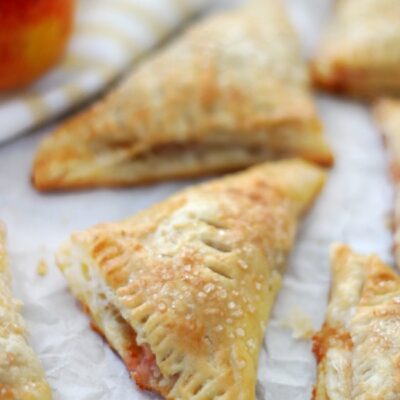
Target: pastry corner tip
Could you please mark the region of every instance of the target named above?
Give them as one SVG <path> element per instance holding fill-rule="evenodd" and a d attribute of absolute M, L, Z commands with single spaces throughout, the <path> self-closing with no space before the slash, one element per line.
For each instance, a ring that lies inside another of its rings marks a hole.
<path fill-rule="evenodd" d="M 42 174 L 39 172 L 33 169 L 31 175 L 30 179 L 31 185 L 36 191 L 43 193 L 48 192 L 52 190 L 54 190 L 54 186 L 48 184 L 50 183 L 45 179 L 43 179 Z"/>
<path fill-rule="evenodd" d="M 327 142 L 326 146 L 327 148 L 325 156 L 321 158 L 318 162 L 319 165 L 326 168 L 330 168 L 334 166 L 335 164 L 335 156 L 332 150 L 330 145 Z"/>
<path fill-rule="evenodd" d="M 336 241 L 332 243 L 331 244 L 329 248 L 329 253 L 331 262 L 341 256 L 343 256 L 347 254 L 351 251 L 350 247 L 346 244 L 338 241 L 337 243 Z"/>

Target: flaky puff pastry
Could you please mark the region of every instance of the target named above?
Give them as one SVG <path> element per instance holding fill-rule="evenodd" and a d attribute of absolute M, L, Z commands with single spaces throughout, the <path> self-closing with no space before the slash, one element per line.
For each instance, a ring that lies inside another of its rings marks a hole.
<path fill-rule="evenodd" d="M 29 345 L 27 341 L 27 334 L 24 322 L 20 312 L 20 303 L 12 297 L 11 288 L 11 274 L 8 265 L 7 257 L 5 249 L 5 231 L 4 227 L 0 222 L 0 400 L 50 400 L 52 397 L 50 389 L 45 378 L 44 372 L 33 350 Z"/>
<path fill-rule="evenodd" d="M 374 104 L 373 112 L 379 128 L 383 136 L 388 155 L 391 175 L 394 183 L 395 193 L 395 203 L 393 217 L 394 244 L 393 248 L 397 266 L 400 267 L 400 100 L 385 98 L 378 101 Z"/>
<path fill-rule="evenodd" d="M 328 90 L 347 93 L 356 96 L 369 98 L 384 94 L 400 94 L 400 2 L 396 0 L 337 0 L 336 5 L 336 13 L 318 51 L 312 66 L 314 80 L 317 85 Z"/>
<path fill-rule="evenodd" d="M 331 251 L 332 284 L 326 319 L 321 331 L 314 337 L 314 350 L 318 363 L 318 378 L 314 393 L 316 400 L 395 400 L 400 398 L 400 278 L 389 266 L 385 264 L 375 255 L 365 256 L 356 253 L 344 245 L 335 245 Z"/>
<path fill-rule="evenodd" d="M 100 186 L 130 185 L 172 178 L 180 178 L 238 169 L 266 160 L 293 156 L 300 157 L 325 165 L 332 164 L 332 154 L 324 138 L 309 90 L 309 79 L 306 67 L 300 58 L 297 40 L 288 22 L 279 0 L 253 0 L 241 8 L 211 17 L 191 28 L 173 44 L 144 62 L 108 96 L 88 110 L 64 123 L 40 144 L 33 167 L 33 183 L 39 190 L 50 190 Z"/>
<path fill-rule="evenodd" d="M 104 224 L 74 235 L 58 252 L 58 263 L 73 293 L 91 316 L 95 327 L 119 354 L 140 387 L 160 393 L 167 399 L 194 400 L 218 399 L 233 400 L 254 400 L 258 357 L 270 311 L 279 288 L 287 257 L 292 246 L 299 216 L 309 206 L 324 184 L 325 172 L 303 161 L 283 161 L 264 164 L 244 172 L 187 189 L 123 222 Z"/>

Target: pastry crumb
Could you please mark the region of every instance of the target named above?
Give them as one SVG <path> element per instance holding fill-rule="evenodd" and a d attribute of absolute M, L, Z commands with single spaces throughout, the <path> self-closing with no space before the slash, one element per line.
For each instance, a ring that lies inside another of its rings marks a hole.
<path fill-rule="evenodd" d="M 312 324 L 310 316 L 298 307 L 294 306 L 280 322 L 280 326 L 292 330 L 292 337 L 296 339 L 307 340 L 311 338 L 315 334 L 315 330 Z"/>
<path fill-rule="evenodd" d="M 39 262 L 37 267 L 37 271 L 38 275 L 43 277 L 43 276 L 47 275 L 48 270 L 48 266 L 46 261 L 42 258 L 41 258 Z"/>

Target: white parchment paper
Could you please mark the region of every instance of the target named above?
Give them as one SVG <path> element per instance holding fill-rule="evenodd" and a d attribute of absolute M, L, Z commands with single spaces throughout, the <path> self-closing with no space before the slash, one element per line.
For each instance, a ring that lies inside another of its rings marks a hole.
<path fill-rule="evenodd" d="M 68 194 L 42 195 L 35 192 L 29 182 L 31 161 L 38 142 L 46 132 L 42 130 L 0 148 L 0 217 L 8 226 L 8 245 L 14 277 L 15 294 L 25 302 L 24 314 L 31 333 L 31 341 L 44 364 L 56 400 L 127 400 L 156 398 L 138 390 L 130 379 L 121 361 L 89 327 L 87 319 L 67 290 L 64 280 L 54 264 L 53 255 L 58 246 L 73 231 L 83 229 L 102 221 L 122 219 L 162 199 L 191 182 L 168 183 L 141 188 L 118 190 L 100 190 Z M 391 237 L 387 225 L 387 214 L 392 204 L 392 193 L 386 168 L 383 147 L 367 108 L 354 102 L 322 95 L 318 100 L 318 107 L 326 128 L 326 133 L 336 154 L 336 163 L 323 193 L 301 227 L 284 282 L 269 325 L 259 363 L 257 394 L 258 400 L 298 400 L 309 399 L 315 375 L 315 366 L 310 342 L 293 340 L 290 331 L 281 328 L 278 321 L 297 305 L 312 317 L 315 327 L 319 327 L 323 319 L 329 283 L 328 249 L 332 241 L 345 241 L 361 252 L 375 252 L 390 262 Z M 329 0 L 287 0 L 288 9 L 302 40 L 306 53 L 311 51 L 326 20 L 330 4 Z M 49 274 L 41 278 L 37 273 L 37 264 L 42 257 L 49 265 Z M 228 0 L 224 4 L 234 3 Z"/>

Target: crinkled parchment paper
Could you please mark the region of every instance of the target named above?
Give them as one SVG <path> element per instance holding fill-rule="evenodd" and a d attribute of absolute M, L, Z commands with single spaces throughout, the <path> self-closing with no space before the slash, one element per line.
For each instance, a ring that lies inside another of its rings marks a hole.
<path fill-rule="evenodd" d="M 100 190 L 69 194 L 43 195 L 37 193 L 31 188 L 29 180 L 31 160 L 38 142 L 45 132 L 37 132 L 0 148 L 0 216 L 8 225 L 9 247 L 14 278 L 15 292 L 25 303 L 24 313 L 31 333 L 31 341 L 43 361 L 56 400 L 126 400 L 155 398 L 136 389 L 120 360 L 89 327 L 87 319 L 67 290 L 64 280 L 54 264 L 53 255 L 60 243 L 73 231 L 83 229 L 99 222 L 124 218 L 163 198 L 191 182 L 169 183 L 134 189 L 116 190 Z M 259 362 L 258 399 L 279 400 L 309 399 L 315 371 L 310 342 L 292 340 L 291 333 L 280 326 L 279 322 L 295 305 L 310 315 L 316 328 L 322 323 L 329 283 L 328 249 L 331 241 L 342 241 L 352 244 L 358 251 L 379 253 L 386 261 L 391 261 L 390 251 L 391 241 L 386 218 L 392 202 L 392 194 L 385 164 L 384 153 L 379 136 L 367 109 L 359 104 L 322 95 L 318 100 L 318 106 L 330 141 L 336 154 L 336 165 L 331 174 L 326 188 L 300 229 L 296 246 L 291 258 L 286 276 L 268 328 Z M 330 2 L 326 0 L 287 0 L 290 12 L 308 53 L 315 44 L 320 30 L 326 20 Z M 37 275 L 37 265 L 42 257 L 49 264 L 49 272 L 44 278 Z"/>

